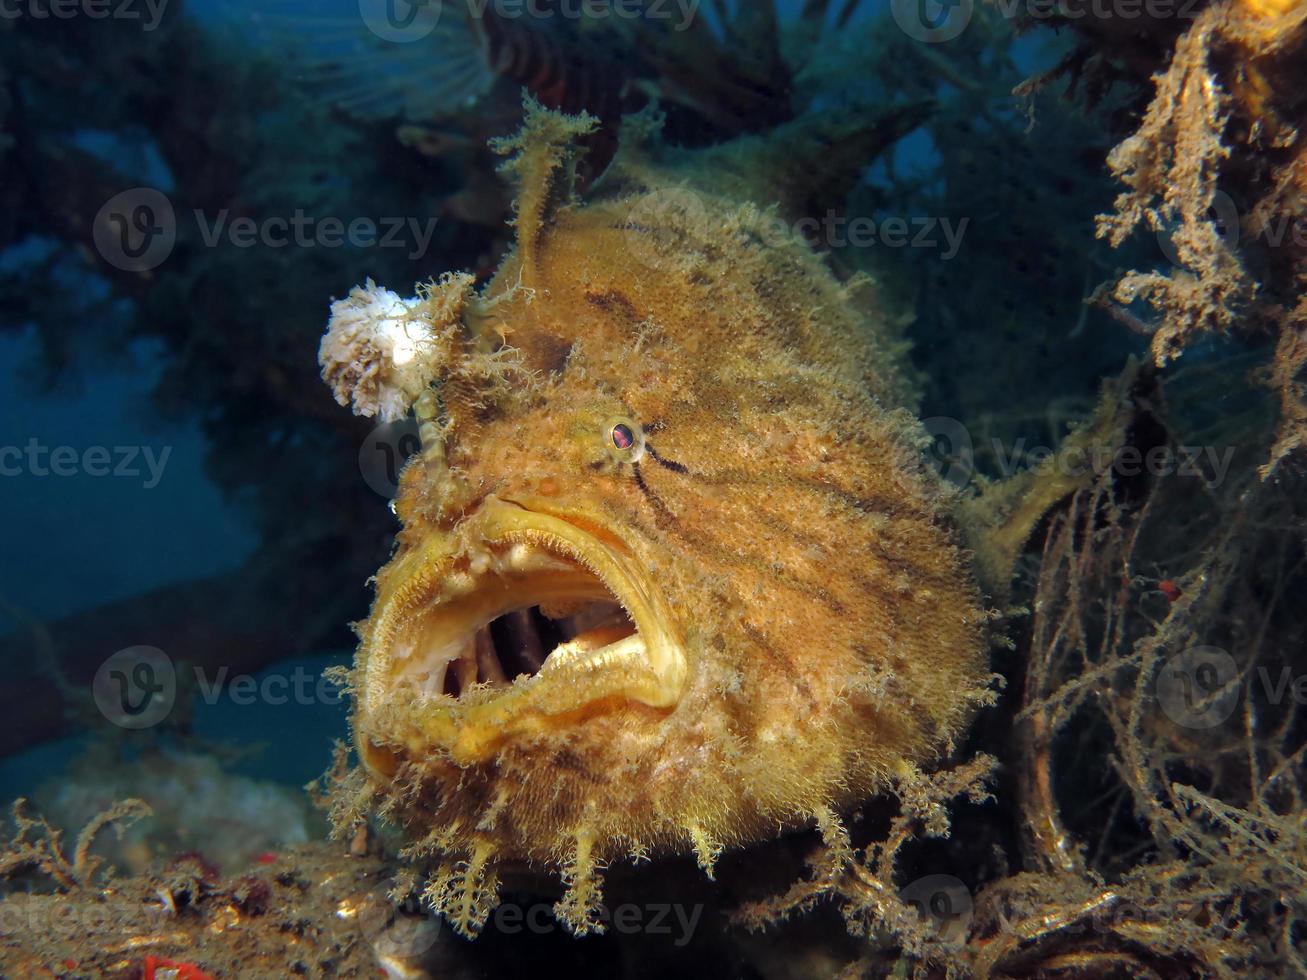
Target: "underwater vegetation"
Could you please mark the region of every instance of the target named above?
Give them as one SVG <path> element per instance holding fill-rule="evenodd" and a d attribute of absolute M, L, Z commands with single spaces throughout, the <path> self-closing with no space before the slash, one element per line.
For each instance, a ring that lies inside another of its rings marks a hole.
<path fill-rule="evenodd" d="M 15 611 L 4 700 L 6 750 L 89 728 L 98 751 L 16 806 L 0 863 L 0 974 L 18 976 L 707 975 L 749 977 L 1211 977 L 1307 975 L 1303 695 L 1307 658 L 1303 359 L 1307 6 L 1283 0 L 1189 4 L 1191 16 L 976 5 L 955 41 L 928 44 L 854 4 L 715 3 L 684 32 L 650 19 L 444 18 L 424 49 L 259 47 L 177 14 L 153 36 L 28 20 L 1 29 L 0 243 L 29 249 L 1 289 L 5 330 L 34 330 L 51 384 L 145 338 L 160 351 L 153 411 L 201 420 L 216 482 L 257 521 L 260 547 L 239 570 L 43 624 Z M 249 670 L 305 650 L 351 647 L 347 621 L 358 620 L 354 665 L 333 670 L 351 701 L 351 735 L 311 794 L 334 830 L 308 841 L 287 793 L 229 777 L 184 710 L 153 730 L 106 733 L 88 690 L 104 651 L 148 639 L 192 663 Z M 116 267 L 94 243 L 98 209 L 161 165 L 176 211 L 233 209 L 258 221 L 291 211 L 440 216 L 422 254 L 213 246 L 184 222 L 167 265 Z M 958 234 L 954 252 L 860 248 L 806 224 L 862 214 L 930 217 Z M 374 424 L 410 421 L 418 437 L 389 511 L 358 479 L 358 455 Z M 295 827 L 285 845 L 248 855 L 271 819 Z M 87 149 L 87 129 L 115 133 L 117 153 Z M 95 814 L 96 785 L 126 798 Z M 680 932 L 650 926 L 658 905 Z M 55 823 L 86 828 L 69 847 Z"/>

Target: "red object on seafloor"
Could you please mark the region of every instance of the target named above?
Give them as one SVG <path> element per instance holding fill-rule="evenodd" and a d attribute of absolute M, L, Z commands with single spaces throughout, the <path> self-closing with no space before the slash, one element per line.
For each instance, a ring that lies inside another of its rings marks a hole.
<path fill-rule="evenodd" d="M 1174 603 L 1183 593 L 1179 586 L 1172 579 L 1166 579 L 1159 583 L 1158 588 L 1170 603 Z"/>
<path fill-rule="evenodd" d="M 143 974 L 143 980 L 214 980 L 216 979 L 192 963 L 176 962 L 163 958 L 152 956 L 147 956 L 144 963 Z"/>

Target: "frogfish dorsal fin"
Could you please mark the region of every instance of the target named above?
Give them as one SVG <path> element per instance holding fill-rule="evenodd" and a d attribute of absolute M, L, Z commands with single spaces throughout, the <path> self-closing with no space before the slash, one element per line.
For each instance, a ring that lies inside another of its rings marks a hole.
<path fill-rule="evenodd" d="M 499 169 L 515 178 L 518 189 L 515 210 L 518 249 L 524 281 L 530 278 L 538 249 L 547 236 L 554 214 L 574 200 L 577 162 L 584 151 L 578 141 L 594 131 L 600 121 L 587 113 L 571 116 L 548 110 L 529 97 L 524 100 L 525 122 L 519 133 L 492 141 L 491 149 L 510 158 Z"/>

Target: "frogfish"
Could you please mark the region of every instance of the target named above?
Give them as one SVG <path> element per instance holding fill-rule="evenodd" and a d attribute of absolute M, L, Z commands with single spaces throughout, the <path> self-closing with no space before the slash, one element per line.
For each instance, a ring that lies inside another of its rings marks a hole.
<path fill-rule="evenodd" d="M 927 465 L 895 318 L 879 310 L 870 279 L 839 280 L 807 242 L 690 156 L 659 162 L 654 125 L 630 125 L 617 160 L 584 195 L 576 187 L 577 154 L 595 120 L 528 106 L 523 130 L 496 145 L 517 188 L 514 245 L 488 283 L 455 272 L 421 283 L 409 299 L 369 282 L 335 303 L 319 356 L 338 402 L 385 421 L 415 415 L 423 447 L 405 465 L 393 507 L 400 523 L 393 555 L 375 577 L 375 597 L 347 683 L 357 768 L 341 781 L 334 817 L 342 830 L 378 813 L 404 830 L 403 856 L 427 868 L 426 900 L 464 934 L 476 934 L 495 907 L 502 871 L 525 865 L 561 876 L 557 917 L 579 934 L 600 926 L 603 867 L 615 861 L 684 852 L 710 873 L 721 852 L 807 825 L 838 835 L 842 813 L 944 758 L 989 692 L 985 612 L 967 553 L 948 515 L 948 485 Z"/>

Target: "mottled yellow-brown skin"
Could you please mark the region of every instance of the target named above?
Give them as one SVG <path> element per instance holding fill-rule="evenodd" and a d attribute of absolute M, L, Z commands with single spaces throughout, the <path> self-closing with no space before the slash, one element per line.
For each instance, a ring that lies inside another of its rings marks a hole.
<path fill-rule="evenodd" d="M 910 396 L 896 369 L 899 352 L 886 322 L 866 313 L 813 252 L 758 209 L 670 183 L 639 187 L 619 165 L 588 202 L 571 198 L 569 141 L 584 124 L 532 108 L 523 134 L 508 146 L 519 183 L 518 247 L 478 297 L 465 279 L 447 279 L 430 291 L 449 310 L 451 293 L 464 293 L 454 352 L 436 385 L 440 407 L 418 405 L 430 445 L 402 474 L 397 554 L 377 575 L 377 596 L 352 675 L 355 736 L 370 792 L 439 868 L 427 896 L 463 930 L 475 931 L 493 906 L 497 865 L 523 860 L 562 871 L 570 890 L 557 910 L 575 929 L 586 929 L 599 898 L 596 865 L 632 855 L 692 851 L 709 871 L 717 852 L 815 821 L 827 835 L 839 832 L 836 813 L 939 759 L 959 735 L 987 686 L 983 613 L 967 562 L 943 513 L 938 482 L 920 463 L 920 429 L 903 405 Z M 611 582 L 650 645 L 669 652 L 652 670 L 624 662 L 453 696 L 419 695 L 402 682 L 406 635 L 426 621 L 433 637 L 487 594 L 516 588 L 505 557 L 514 547 L 547 549 L 560 569 L 524 572 L 533 594 Z M 609 436 L 614 419 L 629 421 L 651 446 L 638 459 L 614 449 Z"/>

